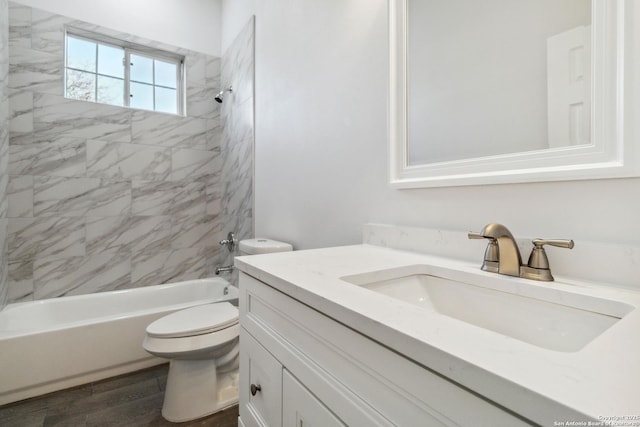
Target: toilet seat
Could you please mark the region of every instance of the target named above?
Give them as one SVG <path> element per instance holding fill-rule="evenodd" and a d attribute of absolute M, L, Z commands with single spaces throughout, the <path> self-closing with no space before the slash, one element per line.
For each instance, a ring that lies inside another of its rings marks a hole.
<path fill-rule="evenodd" d="M 147 336 L 155 338 L 175 338 L 190 337 L 207 334 L 223 330 L 238 323 L 238 309 L 234 306 L 227 302 L 201 305 L 178 311 L 152 322 L 146 329 Z"/>
<path fill-rule="evenodd" d="M 238 339 L 240 327 L 238 319 L 238 308 L 226 302 L 201 305 L 178 311 L 152 322 L 147 328 L 143 343 L 143 348 L 155 356 L 171 359 L 201 359 L 215 356 L 213 350 Z"/>

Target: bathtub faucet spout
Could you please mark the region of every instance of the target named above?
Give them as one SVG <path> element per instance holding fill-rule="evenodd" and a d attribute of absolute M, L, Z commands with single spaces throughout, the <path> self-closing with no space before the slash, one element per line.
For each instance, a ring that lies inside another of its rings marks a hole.
<path fill-rule="evenodd" d="M 232 265 L 228 265 L 230 266 L 217 267 L 215 271 L 215 274 L 218 275 L 221 273 L 233 272 L 234 266 Z"/>

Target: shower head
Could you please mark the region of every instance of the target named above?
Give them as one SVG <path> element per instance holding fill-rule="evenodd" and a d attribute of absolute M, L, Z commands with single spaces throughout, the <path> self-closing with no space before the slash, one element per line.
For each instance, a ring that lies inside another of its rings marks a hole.
<path fill-rule="evenodd" d="M 229 92 L 232 93 L 233 91 L 231 85 L 228 89 L 224 89 L 219 92 L 215 97 L 214 99 L 219 103 L 222 103 L 224 98 L 224 94 L 225 92 Z"/>

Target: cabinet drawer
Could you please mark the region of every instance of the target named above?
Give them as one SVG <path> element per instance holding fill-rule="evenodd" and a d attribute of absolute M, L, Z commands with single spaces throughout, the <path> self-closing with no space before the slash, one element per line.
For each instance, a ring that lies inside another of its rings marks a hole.
<path fill-rule="evenodd" d="M 283 427 L 344 427 L 345 425 L 328 409 L 305 387 L 298 381 L 285 369 L 283 369 Z"/>
<path fill-rule="evenodd" d="M 282 365 L 248 333 L 241 327 L 240 338 L 240 388 L 239 392 L 240 406 L 240 416 L 245 427 L 265 426 L 274 427 L 282 425 Z"/>

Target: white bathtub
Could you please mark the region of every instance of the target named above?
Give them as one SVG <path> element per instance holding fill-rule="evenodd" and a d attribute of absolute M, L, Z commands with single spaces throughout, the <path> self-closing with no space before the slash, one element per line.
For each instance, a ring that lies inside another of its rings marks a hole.
<path fill-rule="evenodd" d="M 234 300 L 238 298 L 238 290 L 222 278 L 211 278 L 140 288 L 9 304 L 0 313 L 0 405 L 156 365 L 167 361 L 149 355 L 141 346 L 147 324 L 167 314 L 187 307 L 219 301 Z"/>

